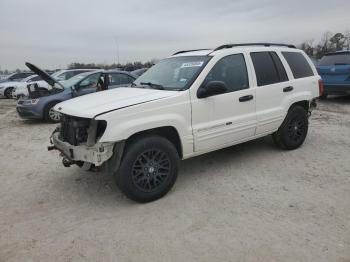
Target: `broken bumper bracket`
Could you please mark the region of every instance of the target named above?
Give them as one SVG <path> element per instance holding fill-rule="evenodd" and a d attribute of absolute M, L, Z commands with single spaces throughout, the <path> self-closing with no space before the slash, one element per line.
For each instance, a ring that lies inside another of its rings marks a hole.
<path fill-rule="evenodd" d="M 54 132 L 52 135 L 51 141 L 53 145 L 48 147 L 48 150 L 58 150 L 67 158 L 72 162 L 81 161 L 91 163 L 96 166 L 100 166 L 106 161 L 113 155 L 113 151 L 114 143 L 96 143 L 95 145 L 91 146 L 84 145 L 74 146 L 70 144 L 59 139 L 59 132 Z"/>

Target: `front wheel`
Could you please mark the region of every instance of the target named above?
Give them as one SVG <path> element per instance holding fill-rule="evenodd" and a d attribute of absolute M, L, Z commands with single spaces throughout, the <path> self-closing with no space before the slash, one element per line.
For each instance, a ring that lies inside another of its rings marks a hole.
<path fill-rule="evenodd" d="M 61 120 L 62 114 L 54 110 L 54 106 L 60 102 L 52 102 L 47 105 L 44 110 L 44 120 L 46 120 L 48 122 L 55 123 L 59 123 Z"/>
<path fill-rule="evenodd" d="M 117 184 L 118 186 L 125 195 L 132 200 L 143 203 L 153 201 L 162 197 L 172 188 L 176 180 L 178 171 L 179 156 L 175 147 L 170 141 L 163 137 L 154 135 L 140 137 L 133 141 L 126 147 L 125 152 L 122 158 L 119 169 L 115 175 Z"/>
<path fill-rule="evenodd" d="M 308 118 L 306 110 L 300 106 L 293 106 L 289 111 L 284 121 L 277 131 L 272 135 L 274 141 L 277 146 L 283 149 L 292 150 L 300 147 L 303 143 L 306 137 L 308 130 Z"/>
<path fill-rule="evenodd" d="M 14 89 L 13 87 L 10 87 L 6 89 L 4 93 L 5 97 L 9 99 L 12 98 L 12 93 Z"/>

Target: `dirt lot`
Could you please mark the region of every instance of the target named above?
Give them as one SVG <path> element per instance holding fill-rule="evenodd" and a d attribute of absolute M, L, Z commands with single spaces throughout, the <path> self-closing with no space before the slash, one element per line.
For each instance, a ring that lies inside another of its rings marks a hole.
<path fill-rule="evenodd" d="M 337 261 L 346 262 L 350 260 L 350 97 L 344 98 L 332 98 L 320 104 L 318 110 L 313 113 L 309 135 L 303 147 L 297 150 L 288 152 L 276 149 L 269 137 L 247 143 L 182 162 L 179 178 L 173 190 L 161 200 L 148 204 L 140 205 L 127 200 L 116 187 L 111 177 L 97 173 L 85 172 L 76 167 L 64 168 L 61 164 L 57 152 L 47 152 L 48 138 L 55 125 L 20 120 L 16 115 L 14 101 L 0 100 L 0 180 L 0 261 L 270 261 Z"/>

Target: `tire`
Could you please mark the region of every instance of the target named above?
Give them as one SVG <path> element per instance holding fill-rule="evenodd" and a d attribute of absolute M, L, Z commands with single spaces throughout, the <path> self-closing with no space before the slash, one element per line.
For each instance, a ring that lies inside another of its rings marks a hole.
<path fill-rule="evenodd" d="M 306 111 L 303 107 L 299 106 L 293 106 L 289 111 L 285 119 L 282 124 L 279 128 L 272 136 L 275 144 L 282 149 L 291 150 L 295 149 L 301 146 L 305 140 L 308 130 L 308 116 Z"/>
<path fill-rule="evenodd" d="M 56 101 L 56 102 L 52 102 L 47 105 L 46 106 L 44 110 L 44 120 L 48 122 L 55 123 L 59 123 L 61 120 L 61 114 L 55 111 L 53 111 L 53 107 L 60 102 Z"/>
<path fill-rule="evenodd" d="M 8 99 L 12 98 L 12 92 L 14 88 L 12 87 L 8 87 L 10 88 L 7 88 L 4 92 L 5 97 Z"/>
<path fill-rule="evenodd" d="M 131 200 L 142 203 L 150 202 L 158 199 L 164 196 L 173 186 L 177 178 L 179 161 L 179 155 L 175 147 L 170 141 L 163 137 L 154 135 L 140 137 L 131 142 L 126 148 L 118 170 L 115 175 L 117 185 L 124 194 Z"/>

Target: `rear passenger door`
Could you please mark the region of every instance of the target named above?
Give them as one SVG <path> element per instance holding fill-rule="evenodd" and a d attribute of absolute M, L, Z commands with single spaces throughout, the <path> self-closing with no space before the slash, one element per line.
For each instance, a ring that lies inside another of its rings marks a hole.
<path fill-rule="evenodd" d="M 266 51 L 261 51 L 259 52 L 251 52 L 250 56 L 255 73 L 256 79 L 255 83 L 256 87 L 256 102 L 257 124 L 256 135 L 260 135 L 277 130 L 283 121 L 285 116 L 285 112 L 283 106 L 283 101 L 285 97 L 291 94 L 294 89 L 289 85 L 287 73 L 282 63 L 280 58 L 276 52 Z"/>

